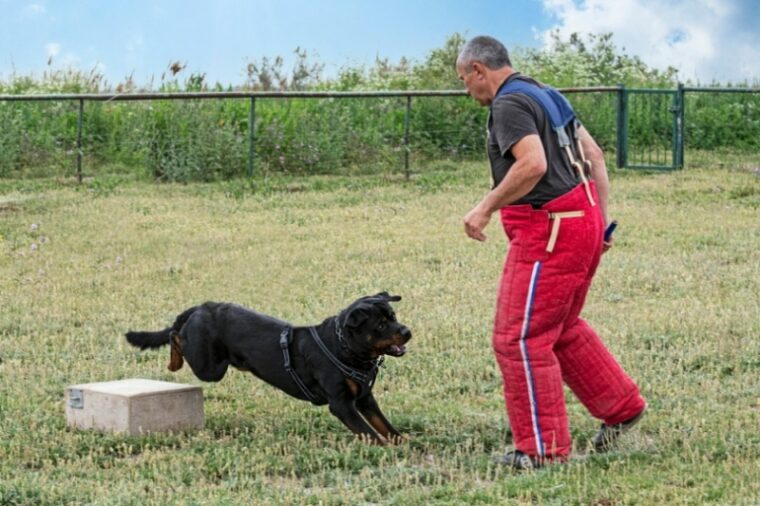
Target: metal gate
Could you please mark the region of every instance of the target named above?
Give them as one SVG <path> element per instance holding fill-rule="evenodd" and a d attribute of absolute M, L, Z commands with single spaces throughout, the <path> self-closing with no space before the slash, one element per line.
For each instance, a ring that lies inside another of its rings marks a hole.
<path fill-rule="evenodd" d="M 678 169 L 683 166 L 683 87 L 679 85 L 678 90 L 656 89 L 628 89 L 621 87 L 619 91 L 618 118 L 618 138 L 617 161 L 618 167 L 659 170 L 669 170 Z"/>

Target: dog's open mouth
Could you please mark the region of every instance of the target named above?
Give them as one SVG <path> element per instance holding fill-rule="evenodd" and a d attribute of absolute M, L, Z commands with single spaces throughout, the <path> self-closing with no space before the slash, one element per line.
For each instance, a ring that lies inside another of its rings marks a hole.
<path fill-rule="evenodd" d="M 385 353 L 392 356 L 396 357 L 400 357 L 406 353 L 406 347 L 403 345 L 395 345 L 395 344 L 388 347 Z"/>

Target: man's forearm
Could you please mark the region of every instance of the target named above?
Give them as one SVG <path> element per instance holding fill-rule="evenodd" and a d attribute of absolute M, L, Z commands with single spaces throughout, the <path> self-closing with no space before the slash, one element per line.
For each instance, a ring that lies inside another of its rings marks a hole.
<path fill-rule="evenodd" d="M 601 149 L 585 127 L 581 126 L 579 131 L 580 139 L 585 155 L 591 163 L 591 177 L 595 182 L 597 190 L 601 212 L 605 222 L 605 226 L 609 223 L 608 210 L 609 182 L 604 155 Z"/>
<path fill-rule="evenodd" d="M 602 153 L 600 152 L 589 157 L 589 161 L 591 162 L 591 176 L 595 182 L 598 195 L 600 208 L 605 222 L 605 227 L 609 223 L 608 212 L 609 181 L 605 161 Z"/>
<path fill-rule="evenodd" d="M 531 157 L 527 157 L 516 161 L 499 185 L 486 195 L 481 203 L 485 211 L 492 213 L 500 209 L 505 206 L 512 204 L 529 193 L 541 179 L 546 171 L 546 166 L 541 164 L 540 160 L 536 160 Z"/>

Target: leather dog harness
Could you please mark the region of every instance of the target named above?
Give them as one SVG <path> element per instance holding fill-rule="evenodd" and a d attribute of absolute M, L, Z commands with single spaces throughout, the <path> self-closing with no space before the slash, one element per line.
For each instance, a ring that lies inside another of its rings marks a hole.
<path fill-rule="evenodd" d="M 384 356 L 372 361 L 372 366 L 370 370 L 365 372 L 352 368 L 339 360 L 327 347 L 314 327 L 309 327 L 310 334 L 318 346 L 327 357 L 338 369 L 344 376 L 355 381 L 361 385 L 365 385 L 368 389 L 372 387 L 376 378 L 379 368 L 383 364 Z M 283 352 L 284 367 L 301 391 L 312 403 L 316 404 L 319 399 L 308 388 L 298 375 L 294 369 L 290 357 L 289 346 L 292 339 L 293 328 L 289 326 L 283 329 L 280 336 L 280 346 Z"/>

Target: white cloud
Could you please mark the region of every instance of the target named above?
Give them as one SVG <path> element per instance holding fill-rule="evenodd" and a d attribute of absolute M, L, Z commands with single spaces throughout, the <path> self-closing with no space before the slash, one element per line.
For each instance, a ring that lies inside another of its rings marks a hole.
<path fill-rule="evenodd" d="M 564 40 L 572 33 L 613 33 L 613 40 L 618 47 L 624 47 L 628 54 L 638 56 L 650 66 L 661 69 L 672 66 L 678 69 L 680 79 L 709 83 L 715 80 L 722 82 L 760 79 L 760 36 L 756 30 L 740 29 L 741 12 L 737 0 L 587 0 L 543 0 L 544 8 L 558 22 L 552 30 L 558 30 Z M 550 30 L 541 34 L 544 44 L 550 44 Z"/>
<path fill-rule="evenodd" d="M 54 58 L 60 53 L 61 47 L 60 43 L 52 42 L 47 44 L 46 45 L 45 47 L 48 58 Z"/>
<path fill-rule="evenodd" d="M 131 36 L 127 43 L 126 48 L 127 52 L 133 52 L 141 50 L 143 46 L 143 37 L 141 33 L 136 33 Z"/>
<path fill-rule="evenodd" d="M 104 64 L 100 62 L 96 62 L 92 67 L 97 72 L 105 74 L 106 73 L 108 69 L 107 65 Z"/>
<path fill-rule="evenodd" d="M 27 5 L 24 9 L 24 14 L 29 15 L 27 16 L 45 15 L 47 11 L 45 6 L 41 4 L 36 3 L 32 3 Z"/>
<path fill-rule="evenodd" d="M 81 59 L 76 53 L 67 52 L 62 58 L 59 63 L 62 67 L 67 68 L 81 68 Z"/>
<path fill-rule="evenodd" d="M 81 58 L 76 54 L 72 52 L 68 52 L 62 53 L 62 47 L 60 43 L 55 42 L 51 42 L 46 44 L 45 48 L 48 59 L 55 62 L 55 66 L 66 68 L 70 67 L 75 68 L 79 67 L 81 63 Z"/>

